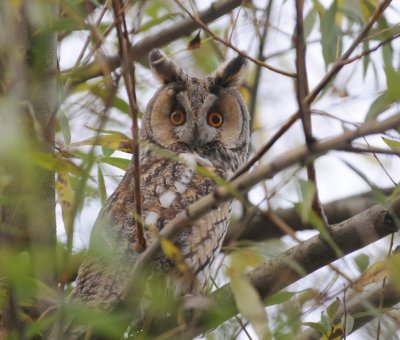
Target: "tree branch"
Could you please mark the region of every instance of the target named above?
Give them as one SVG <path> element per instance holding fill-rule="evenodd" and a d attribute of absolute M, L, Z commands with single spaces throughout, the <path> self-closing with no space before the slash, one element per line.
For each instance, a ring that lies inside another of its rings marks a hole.
<path fill-rule="evenodd" d="M 371 28 L 391 2 L 391 0 L 384 0 L 381 4 L 375 11 L 368 22 L 363 28 L 360 33 L 349 47 L 337 61 L 332 66 L 328 72 L 304 99 L 305 104 L 311 104 L 323 89 L 336 75 L 346 63 L 345 62 L 350 56 L 358 45 L 366 36 Z M 289 119 L 271 139 L 268 143 L 257 152 L 237 173 L 234 178 L 236 178 L 240 175 L 248 171 L 274 144 L 297 120 L 300 116 L 300 112 L 295 112 Z"/>
<path fill-rule="evenodd" d="M 335 252 L 319 234 L 290 249 L 278 257 L 271 260 L 252 270 L 247 277 L 260 295 L 264 299 L 311 273 L 337 259 Z M 379 204 L 337 225 L 332 226 L 330 232 L 334 241 L 341 249 L 345 255 L 368 245 L 398 230 L 400 226 L 394 222 L 400 217 L 400 198 L 397 198 L 389 208 Z M 214 306 L 218 306 L 207 311 L 198 321 L 195 326 L 191 326 L 184 338 L 196 336 L 222 323 L 238 313 L 229 283 L 211 294 Z M 297 272 L 295 267 L 302 270 Z M 297 264 L 294 268 L 293 264 Z"/>
<path fill-rule="evenodd" d="M 129 40 L 122 0 L 114 0 L 113 3 L 115 18 L 115 23 L 117 31 L 120 53 L 122 61 L 122 74 L 124 79 L 130 107 L 132 124 L 131 128 L 132 136 L 132 160 L 134 168 L 134 188 L 135 210 L 135 214 L 133 223 L 135 224 L 136 234 L 135 250 L 140 254 L 146 247 L 146 239 L 145 241 L 142 220 L 142 200 L 140 184 L 140 174 L 138 124 L 138 113 L 135 84 L 135 67 L 133 61 L 132 48 Z"/>
<path fill-rule="evenodd" d="M 251 218 L 245 216 L 238 222 L 230 225 L 227 235 L 224 241 L 225 246 L 236 239 L 241 240 L 247 240 L 258 241 L 281 237 L 285 235 L 275 224 L 272 219 L 269 218 L 268 213 L 256 209 L 248 212 L 248 215 L 254 214 Z M 324 210 L 331 224 L 337 224 L 371 207 L 377 203 L 377 192 L 382 193 L 387 196 L 391 194 L 392 188 L 377 189 L 364 193 L 333 201 L 324 205 Z M 294 208 L 288 209 L 278 209 L 274 212 L 288 225 L 295 231 L 300 231 L 314 228 L 310 225 L 304 225 L 300 217 Z M 246 221 L 245 225 L 242 221 Z"/>
<path fill-rule="evenodd" d="M 223 186 L 219 187 L 212 193 L 202 198 L 191 205 L 179 214 L 160 231 L 159 238 L 152 243 L 139 257 L 133 268 L 129 277 L 128 289 L 125 295 L 126 301 L 129 305 L 137 305 L 137 295 L 136 278 L 161 251 L 160 244 L 160 238 L 166 238 L 172 241 L 186 228 L 191 226 L 195 221 L 219 205 L 232 199 L 237 191 L 243 193 L 247 192 L 252 187 L 261 181 L 272 177 L 284 169 L 296 164 L 303 164 L 321 155 L 338 146 L 345 145 L 355 139 L 360 137 L 385 131 L 394 127 L 400 126 L 400 114 L 380 122 L 375 121 L 365 124 L 357 129 L 352 131 L 347 131 L 337 137 L 331 138 L 325 141 L 314 143 L 311 150 L 305 146 L 286 152 L 283 156 L 279 157 L 267 164 L 261 165 L 255 169 L 250 173 L 245 174 L 231 182 L 229 186 Z"/>

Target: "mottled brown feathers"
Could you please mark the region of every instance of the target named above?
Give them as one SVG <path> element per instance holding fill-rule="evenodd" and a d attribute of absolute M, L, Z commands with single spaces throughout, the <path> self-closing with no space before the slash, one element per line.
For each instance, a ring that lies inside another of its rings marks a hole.
<path fill-rule="evenodd" d="M 147 244 L 151 244 L 158 236 L 158 232 L 188 206 L 214 190 L 217 185 L 215 181 L 197 172 L 197 167 L 202 166 L 225 181 L 247 160 L 249 142 L 249 115 L 238 89 L 246 62 L 242 57 L 237 57 L 218 70 L 215 74 L 203 79 L 190 77 L 177 65 L 156 49 L 150 53 L 150 65 L 153 72 L 164 83 L 151 100 L 142 119 L 140 153 L 141 174 L 140 179 L 142 198 L 144 232 Z M 123 179 L 100 213 L 94 227 L 90 256 L 80 268 L 73 297 L 76 301 L 93 305 L 105 309 L 112 308 L 121 298 L 125 289 L 126 278 L 137 257 L 134 247 L 135 237 L 134 194 L 133 166 L 130 165 Z M 218 254 L 229 223 L 231 206 L 229 201 L 203 217 L 179 235 L 176 243 L 191 274 L 186 276 L 176 268 L 172 260 L 160 255 L 152 266 L 154 272 L 164 272 L 169 286 L 178 293 L 199 292 L 209 277 L 211 265 Z M 179 109 L 185 116 L 184 124 L 177 126 L 171 123 L 170 114 Z M 216 127 L 210 125 L 208 118 L 211 113 L 217 113 L 224 122 Z"/>

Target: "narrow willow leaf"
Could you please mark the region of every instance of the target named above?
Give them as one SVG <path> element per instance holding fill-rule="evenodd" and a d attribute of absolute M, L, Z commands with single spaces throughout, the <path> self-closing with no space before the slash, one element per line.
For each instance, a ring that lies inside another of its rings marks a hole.
<path fill-rule="evenodd" d="M 345 315 L 343 315 L 341 319 L 341 324 L 344 325 L 345 333 L 346 335 L 350 334 L 353 329 L 354 325 L 354 319 L 351 314 L 347 314 L 345 318 Z"/>
<path fill-rule="evenodd" d="M 67 172 L 71 173 L 75 175 L 81 175 L 81 169 L 72 162 L 72 161 L 60 158 L 59 156 L 53 154 L 41 152 L 34 153 L 33 161 L 35 165 L 39 166 L 44 169 L 52 171 L 56 171 Z"/>
<path fill-rule="evenodd" d="M 303 325 L 308 326 L 312 328 L 318 332 L 322 334 L 325 334 L 327 330 L 324 327 L 321 323 L 311 322 L 304 322 Z"/>
<path fill-rule="evenodd" d="M 72 188 L 71 180 L 67 172 L 58 172 L 57 180 L 56 183 L 56 187 L 57 199 L 61 206 L 64 225 L 67 235 L 70 235 L 73 219 L 74 218 L 73 213 L 73 208 L 75 201 L 75 196 L 74 192 Z"/>
<path fill-rule="evenodd" d="M 317 14 L 313 7 L 305 17 L 304 22 L 304 36 L 306 40 L 308 36 L 309 36 L 313 29 L 315 25 Z"/>
<path fill-rule="evenodd" d="M 393 101 L 388 95 L 387 92 L 383 93 L 377 97 L 371 105 L 365 119 L 365 122 L 369 122 L 376 119 L 379 114 L 387 110 L 392 105 Z"/>
<path fill-rule="evenodd" d="M 254 329 L 259 339 L 272 339 L 272 337 L 268 327 L 268 320 L 266 311 L 258 293 L 248 280 L 244 276 L 233 270 L 228 270 L 228 274 L 231 280 L 230 285 L 235 301 L 240 312 L 250 323 Z"/>
<path fill-rule="evenodd" d="M 70 128 L 69 121 L 67 117 L 63 111 L 59 111 L 57 115 L 59 125 L 63 135 L 65 144 L 70 144 L 71 142 L 71 133 Z"/>
<path fill-rule="evenodd" d="M 287 301 L 294 296 L 300 292 L 291 292 L 285 291 L 281 291 L 274 294 L 265 300 L 264 303 L 267 306 L 275 305 L 277 304 L 281 304 Z"/>
<path fill-rule="evenodd" d="M 396 152 L 400 152 L 400 140 L 396 140 L 390 139 L 383 137 L 382 136 L 383 141 L 394 151 Z"/>
<path fill-rule="evenodd" d="M 98 183 L 101 200 L 102 206 L 104 206 L 106 202 L 107 198 L 107 193 L 104 178 L 103 173 L 99 164 L 98 169 Z"/>
<path fill-rule="evenodd" d="M 356 264 L 360 273 L 363 273 L 368 268 L 369 264 L 369 256 L 363 253 L 358 255 L 354 258 L 354 261 Z"/>
<path fill-rule="evenodd" d="M 321 21 L 321 39 L 323 56 L 326 67 L 331 63 L 337 58 L 338 52 L 340 53 L 341 48 L 340 47 L 341 43 L 340 36 L 340 32 L 339 28 L 336 23 L 337 5 L 336 1 L 334 1 L 330 7 L 323 17 Z"/>
<path fill-rule="evenodd" d="M 110 157 L 102 157 L 104 158 L 100 158 L 99 161 L 105 163 L 119 168 L 126 171 L 127 170 L 130 163 L 130 160 L 124 158 Z"/>
<path fill-rule="evenodd" d="M 301 219 L 303 223 L 307 223 L 309 221 L 310 211 L 311 211 L 314 197 L 316 188 L 315 189 L 315 184 L 309 181 L 305 181 L 301 180 L 299 181 L 302 200 L 300 203 L 296 205 L 296 209 L 301 218 Z"/>
<path fill-rule="evenodd" d="M 76 147 L 74 146 L 96 145 L 108 148 L 114 150 L 118 150 L 124 152 L 132 153 L 132 141 L 129 137 L 122 133 L 117 133 L 113 134 L 105 135 L 100 135 L 95 137 L 91 137 L 82 141 L 73 143 L 68 146 Z"/>
<path fill-rule="evenodd" d="M 331 303 L 326 309 L 327 315 L 330 319 L 331 320 L 333 321 L 337 314 L 337 312 L 340 306 L 341 302 L 339 298 L 335 298 L 337 299 Z"/>

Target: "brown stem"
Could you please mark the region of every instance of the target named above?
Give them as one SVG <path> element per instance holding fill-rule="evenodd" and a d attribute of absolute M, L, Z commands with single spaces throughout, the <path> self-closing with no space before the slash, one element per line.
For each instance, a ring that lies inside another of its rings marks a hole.
<path fill-rule="evenodd" d="M 136 229 L 136 236 L 135 249 L 138 253 L 143 252 L 146 248 L 146 242 L 144 235 L 142 221 L 142 201 L 140 187 L 140 170 L 139 153 L 138 130 L 137 114 L 138 116 L 135 86 L 135 69 L 133 61 L 132 48 L 129 40 L 122 0 L 114 0 L 113 3 L 120 53 L 122 62 L 122 72 L 127 92 L 131 111 L 132 125 L 132 142 L 134 174 L 134 185 L 135 213 L 134 222 Z"/>
<path fill-rule="evenodd" d="M 392 0 L 385 0 L 375 11 L 368 22 L 361 31 L 360 33 L 349 47 L 337 61 L 332 66 L 328 72 L 308 95 L 304 99 L 305 104 L 311 104 L 322 90 L 341 69 L 345 65 L 343 61 L 347 60 L 359 43 L 365 38 L 372 26 L 378 19 L 383 12 L 390 4 Z M 238 172 L 233 178 L 234 179 L 240 175 L 248 171 L 274 144 L 297 120 L 300 116 L 300 112 L 297 112 L 291 116 L 288 121 L 268 142 L 265 146 L 256 153 Z"/>
<path fill-rule="evenodd" d="M 256 59 L 252 57 L 227 41 L 215 35 L 201 19 L 197 16 L 193 15 L 190 11 L 185 8 L 179 0 L 175 0 L 179 7 L 186 12 L 193 21 L 200 27 L 211 37 L 215 40 L 221 43 L 230 48 L 242 56 L 257 64 L 266 68 L 274 72 L 290 77 L 294 78 L 297 76 L 293 73 L 289 72 L 278 69 L 266 63 L 261 60 Z"/>
<path fill-rule="evenodd" d="M 198 25 L 190 18 L 186 18 L 178 22 L 175 22 L 161 31 L 158 31 L 153 34 L 148 35 L 137 43 L 132 46 L 132 55 L 134 55 L 136 61 L 141 61 L 151 50 L 165 45 L 180 38 L 190 34 L 198 29 Z M 241 5 L 243 0 L 220 0 L 212 3 L 208 9 L 199 12 L 199 16 L 203 22 L 208 23 L 213 21 L 232 11 L 235 8 Z M 72 78 L 71 87 L 75 86 L 88 80 L 103 75 L 103 70 L 100 63 L 96 61 L 79 68 L 73 72 L 71 69 L 64 71 L 65 75 Z M 105 61 L 110 67 L 111 71 L 120 66 L 121 60 L 119 55 L 114 55 L 116 56 L 107 57 Z"/>

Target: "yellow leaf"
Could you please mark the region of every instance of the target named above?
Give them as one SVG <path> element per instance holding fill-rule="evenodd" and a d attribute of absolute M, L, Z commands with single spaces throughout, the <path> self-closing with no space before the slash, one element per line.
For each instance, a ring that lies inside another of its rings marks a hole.
<path fill-rule="evenodd" d="M 229 268 L 227 273 L 231 280 L 230 285 L 238 309 L 243 316 L 245 318 L 249 321 L 260 339 L 272 339 L 272 337 L 268 325 L 268 320 L 265 308 L 258 293 L 251 283 L 242 275 Z"/>
<path fill-rule="evenodd" d="M 94 137 L 89 138 L 82 141 L 70 144 L 69 147 L 74 146 L 96 145 L 108 148 L 113 150 L 117 150 L 125 152 L 132 153 L 132 141 L 129 137 L 122 133 L 114 133 L 116 134 L 105 135 L 101 135 Z"/>
<path fill-rule="evenodd" d="M 178 270 L 183 273 L 188 272 L 188 268 L 186 263 L 185 262 L 182 254 L 178 247 L 166 238 L 161 238 L 160 241 L 162 249 L 165 255 L 166 256 L 175 262 L 175 264 Z"/>
<path fill-rule="evenodd" d="M 59 172 L 57 178 L 56 185 L 57 199 L 61 206 L 62 210 L 62 214 L 64 225 L 67 235 L 69 235 L 72 227 L 73 219 L 73 207 L 75 199 L 75 195 L 72 187 L 70 178 L 67 172 Z"/>
<path fill-rule="evenodd" d="M 246 248 L 239 248 L 230 254 L 230 262 L 232 268 L 239 272 L 244 272 L 247 268 L 252 267 L 259 265 L 264 262 L 264 260 L 258 249 L 253 249 L 248 247 Z"/>
<path fill-rule="evenodd" d="M 340 323 L 336 323 L 327 334 L 321 337 L 320 340 L 341 340 L 343 337 L 344 333 L 344 329 L 342 324 Z"/>
<path fill-rule="evenodd" d="M 369 284 L 381 281 L 389 274 L 387 263 L 386 261 L 379 261 L 366 270 L 360 278 L 353 284 L 353 288 L 357 290 L 361 290 Z"/>

